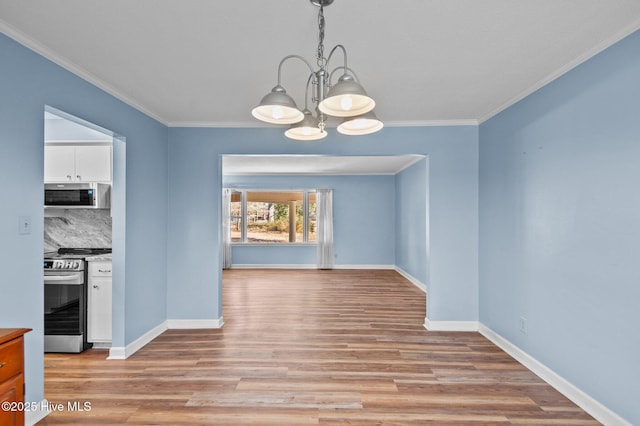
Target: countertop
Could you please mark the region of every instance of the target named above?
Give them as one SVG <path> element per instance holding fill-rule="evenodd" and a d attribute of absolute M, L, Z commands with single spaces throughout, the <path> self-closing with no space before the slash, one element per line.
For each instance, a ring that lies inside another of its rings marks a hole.
<path fill-rule="evenodd" d="M 101 254 L 97 255 L 87 256 L 85 258 L 86 261 L 112 261 L 112 255 L 113 254 L 110 253 L 106 254 Z"/>
<path fill-rule="evenodd" d="M 32 330 L 33 329 L 27 328 L 0 328 L 0 344 L 2 344 L 20 336 Z"/>

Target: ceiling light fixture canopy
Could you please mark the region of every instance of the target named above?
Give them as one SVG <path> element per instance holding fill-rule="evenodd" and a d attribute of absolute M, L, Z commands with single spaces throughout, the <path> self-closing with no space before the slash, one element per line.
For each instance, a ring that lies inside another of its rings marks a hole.
<path fill-rule="evenodd" d="M 365 114 L 371 113 L 376 104 L 367 94 L 354 73 L 347 65 L 347 53 L 345 48 L 339 44 L 333 47 L 328 56 L 324 57 L 324 32 L 325 28 L 324 7 L 330 5 L 334 0 L 310 0 L 312 4 L 319 7 L 318 18 L 319 39 L 316 56 L 317 70 L 306 59 L 298 55 L 287 55 L 279 62 L 276 86 L 268 94 L 263 97 L 259 105 L 252 110 L 252 114 L 256 119 L 273 124 L 291 124 L 290 128 L 284 133 L 287 137 L 299 140 L 316 140 L 326 137 L 325 122 L 329 116 L 343 118 L 343 123 L 337 128 L 340 133 L 348 135 L 359 135 L 372 133 L 383 128 L 382 122 L 375 118 L 375 114 L 366 117 L 368 121 L 364 122 Z M 288 60 L 294 58 L 303 61 L 308 67 L 310 71 L 305 92 L 305 108 L 300 110 L 281 84 L 281 73 L 283 64 Z M 339 49 L 343 54 L 343 64 L 330 72 L 328 67 L 334 52 Z M 312 101 L 316 104 L 315 115 L 308 109 L 308 95 L 310 84 L 316 89 Z M 331 84 L 333 73 L 339 70 L 342 74 L 334 85 Z"/>

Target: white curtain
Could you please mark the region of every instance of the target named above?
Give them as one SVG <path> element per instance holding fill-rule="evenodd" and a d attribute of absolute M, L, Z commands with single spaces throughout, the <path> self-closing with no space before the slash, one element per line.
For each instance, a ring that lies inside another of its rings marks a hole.
<path fill-rule="evenodd" d="M 223 269 L 230 269 L 232 264 L 231 259 L 231 216 L 230 212 L 231 200 L 231 189 L 223 189 L 222 196 L 223 194 L 222 201 L 222 245 Z"/>
<path fill-rule="evenodd" d="M 334 265 L 333 250 L 333 212 L 332 189 L 318 189 L 316 194 L 317 202 L 316 208 L 317 226 L 317 265 L 318 269 L 332 269 Z"/>

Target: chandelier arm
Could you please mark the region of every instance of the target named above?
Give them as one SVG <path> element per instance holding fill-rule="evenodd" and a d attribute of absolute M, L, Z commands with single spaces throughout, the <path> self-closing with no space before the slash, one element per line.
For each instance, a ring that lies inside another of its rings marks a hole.
<path fill-rule="evenodd" d="M 299 55 L 286 55 L 280 62 L 278 68 L 278 75 L 277 84 L 280 85 L 281 83 L 281 70 L 283 65 L 285 61 L 292 58 L 296 58 L 299 59 L 305 63 L 309 68 L 312 74 L 316 73 L 315 72 L 313 68 L 309 62 L 303 57 Z"/>
<path fill-rule="evenodd" d="M 339 44 L 335 46 L 334 46 L 331 51 L 327 59 L 326 63 L 328 64 L 331 59 L 331 58 L 335 51 L 339 48 L 342 50 L 344 59 L 344 63 L 342 67 L 338 68 L 343 68 L 345 72 L 346 73 L 348 69 L 347 60 L 347 54 L 346 50 L 343 45 Z"/>

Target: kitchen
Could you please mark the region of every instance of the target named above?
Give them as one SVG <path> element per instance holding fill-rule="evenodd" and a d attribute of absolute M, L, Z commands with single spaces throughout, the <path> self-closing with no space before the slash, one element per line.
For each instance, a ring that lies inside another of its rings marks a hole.
<path fill-rule="evenodd" d="M 106 349 L 111 348 L 112 334 L 112 228 L 111 205 L 112 163 L 112 137 L 74 121 L 72 117 L 65 114 L 45 111 L 44 198 L 45 205 L 44 218 L 44 352 L 79 353 L 89 348 Z"/>

